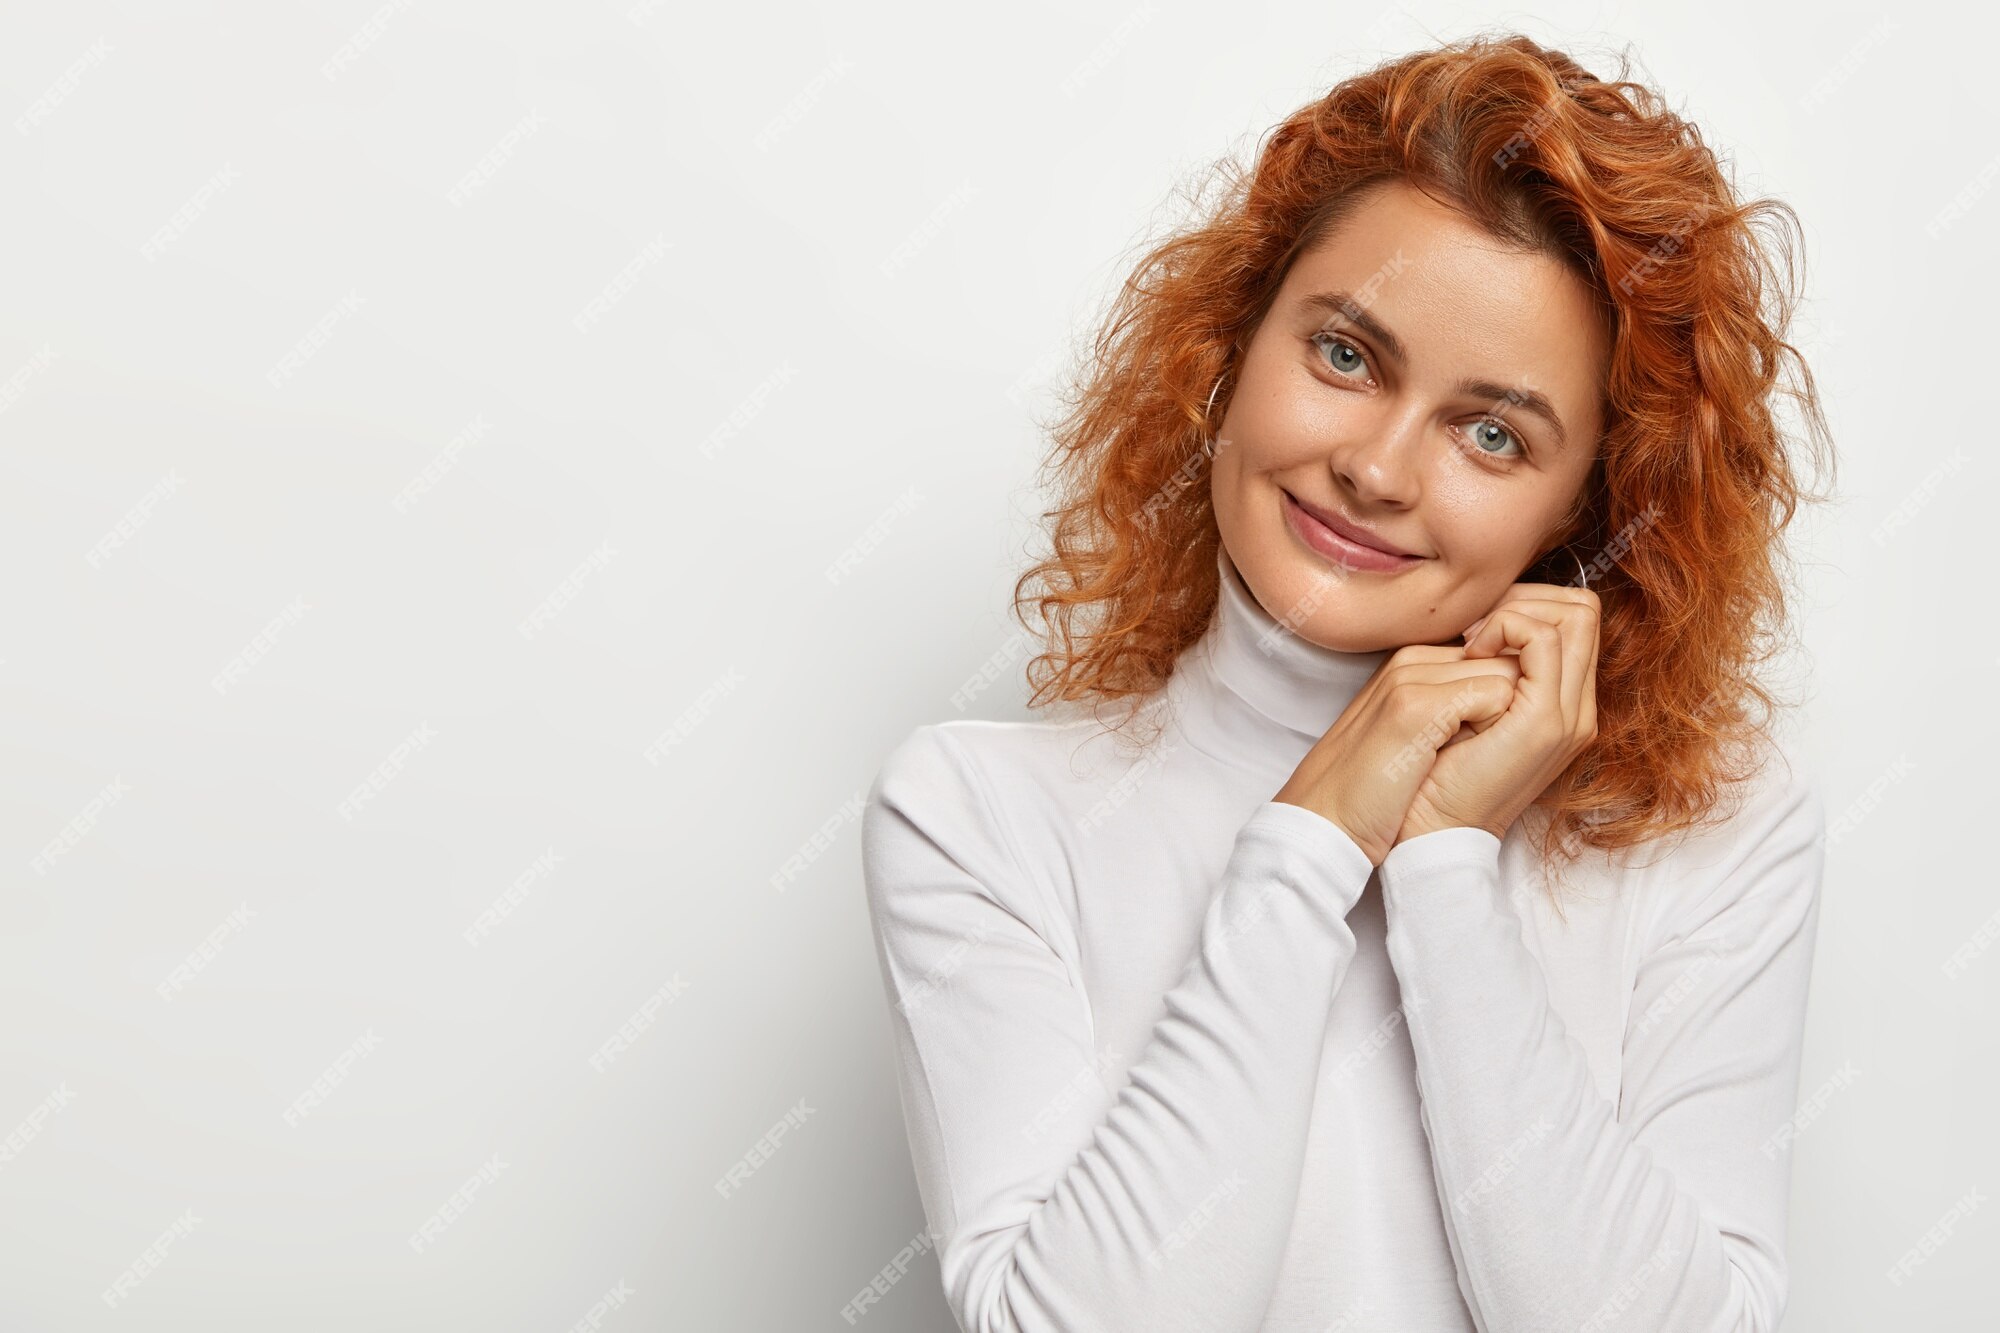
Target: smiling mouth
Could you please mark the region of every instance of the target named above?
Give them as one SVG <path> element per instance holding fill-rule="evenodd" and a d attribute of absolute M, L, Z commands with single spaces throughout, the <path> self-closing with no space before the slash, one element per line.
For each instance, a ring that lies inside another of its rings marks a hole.
<path fill-rule="evenodd" d="M 1398 573 L 1424 562 L 1425 557 L 1390 552 L 1348 536 L 1307 508 L 1288 491 L 1283 491 L 1287 523 L 1296 537 L 1314 552 L 1344 569 L 1363 572 Z"/>

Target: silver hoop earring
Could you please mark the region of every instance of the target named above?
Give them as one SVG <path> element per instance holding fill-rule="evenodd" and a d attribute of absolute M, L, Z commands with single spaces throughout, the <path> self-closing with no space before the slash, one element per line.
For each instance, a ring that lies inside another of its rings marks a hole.
<path fill-rule="evenodd" d="M 1589 587 L 1588 573 L 1584 563 L 1572 548 L 1566 544 L 1560 549 L 1569 553 L 1576 562 L 1578 567 L 1578 577 L 1574 586 Z M 1532 572 L 1551 559 L 1556 554 L 1553 550 L 1537 560 L 1534 565 L 1530 565 L 1527 572 Z"/>
<path fill-rule="evenodd" d="M 1209 420 L 1215 398 L 1223 381 L 1227 376 L 1227 371 L 1215 381 L 1205 405 L 1203 417 L 1204 434 L 1202 449 L 1204 456 L 1212 460 L 1215 452 L 1215 440 L 1213 434 L 1208 430 Z"/>

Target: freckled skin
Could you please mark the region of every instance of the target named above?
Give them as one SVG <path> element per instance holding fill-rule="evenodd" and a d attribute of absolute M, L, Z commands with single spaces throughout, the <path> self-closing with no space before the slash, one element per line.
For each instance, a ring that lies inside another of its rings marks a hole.
<path fill-rule="evenodd" d="M 1368 652 L 1418 643 L 1452 643 L 1562 538 L 1561 524 L 1589 477 L 1600 429 L 1610 338 L 1584 284 L 1554 257 L 1511 250 L 1459 213 L 1399 181 L 1390 181 L 1292 267 L 1238 368 L 1218 437 L 1210 491 L 1226 551 L 1261 604 L 1311 642 L 1341 651 Z M 1304 544 L 1285 521 L 1285 492 L 1349 517 L 1424 561 L 1400 573 L 1343 570 Z M 1403 342 L 1410 358 L 1402 364 L 1351 321 L 1299 306 L 1305 294 L 1349 291 Z M 1560 448 L 1549 424 L 1502 398 L 1458 392 L 1460 378 L 1480 378 L 1546 395 L 1566 424 L 1568 443 Z M 1480 424 L 1485 416 L 1497 420 L 1504 436 Z"/>

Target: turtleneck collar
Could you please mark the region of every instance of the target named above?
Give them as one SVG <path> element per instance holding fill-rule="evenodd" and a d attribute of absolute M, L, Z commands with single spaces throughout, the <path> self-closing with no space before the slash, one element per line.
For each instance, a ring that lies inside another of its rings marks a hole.
<path fill-rule="evenodd" d="M 1226 551 L 1219 544 L 1217 557 L 1220 591 L 1217 609 L 1204 635 L 1190 651 L 1192 671 L 1183 696 L 1203 723 L 1233 733 L 1243 729 L 1247 712 L 1284 728 L 1302 741 L 1285 758 L 1292 762 L 1325 733 L 1393 650 L 1346 652 L 1325 648 L 1302 638 L 1258 602 Z"/>

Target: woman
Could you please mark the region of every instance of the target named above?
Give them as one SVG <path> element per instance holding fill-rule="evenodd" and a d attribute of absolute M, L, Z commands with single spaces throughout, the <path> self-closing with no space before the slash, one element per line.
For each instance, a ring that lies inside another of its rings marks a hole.
<path fill-rule="evenodd" d="M 1800 495 L 1770 410 L 1787 313 L 1760 310 L 1770 274 L 1749 224 L 1776 204 L 1739 205 L 1698 133 L 1637 84 L 1604 81 L 1524 38 L 1499 36 L 1424 51 L 1345 82 L 1280 125 L 1212 217 L 1154 250 L 1118 299 L 1058 440 L 1066 481 L 1038 606 L 1053 632 L 1034 702 L 1095 703 L 1089 715 L 1029 724 L 958 721 L 920 727 L 883 764 L 863 819 L 868 902 L 899 1049 L 902 1109 L 949 1306 L 967 1331 L 1774 1329 L 1785 1305 L 1788 1155 L 1823 858 L 1823 800 L 1750 706 L 1772 700 L 1747 670 L 1785 622 L 1778 539 Z M 1803 362 L 1805 416 L 1817 446 L 1825 427 Z"/>

